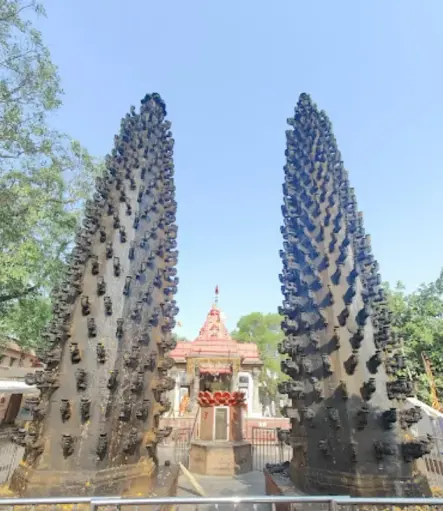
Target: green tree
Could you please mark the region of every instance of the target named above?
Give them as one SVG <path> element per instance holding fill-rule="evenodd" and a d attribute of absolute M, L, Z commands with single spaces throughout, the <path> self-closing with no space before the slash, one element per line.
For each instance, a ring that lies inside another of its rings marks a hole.
<path fill-rule="evenodd" d="M 175 341 L 180 342 L 190 342 L 188 341 L 190 340 L 183 336 L 179 336 L 177 333 L 173 332 L 172 335 L 172 337 Z"/>
<path fill-rule="evenodd" d="M 407 370 L 415 382 L 418 397 L 430 404 L 430 383 L 425 372 L 421 353 L 425 352 L 430 358 L 437 391 L 443 397 L 443 270 L 435 281 L 429 284 L 423 284 L 413 293 L 407 293 L 401 281 L 392 289 L 385 283 L 389 305 L 392 312 L 392 329 L 403 342 L 403 349 L 407 359 Z"/>
<path fill-rule="evenodd" d="M 232 337 L 239 342 L 250 342 L 257 345 L 262 360 L 264 365 L 260 377 L 263 391 L 268 392 L 271 397 L 275 397 L 277 390 L 277 384 L 280 380 L 282 375 L 280 367 L 281 357 L 277 349 L 277 345 L 284 337 L 281 327 L 282 317 L 276 313 L 271 313 L 265 314 L 258 312 L 253 312 L 240 318 L 237 324 L 237 328 L 232 333 Z"/>
<path fill-rule="evenodd" d="M 41 33 L 34 27 L 32 20 L 45 14 L 42 6 L 34 0 L 0 0 L 0 330 L 3 335 L 13 335 L 23 347 L 38 344 L 40 331 L 50 315 L 48 291 L 59 279 L 65 263 L 65 256 L 70 249 L 85 197 L 100 166 L 77 142 L 51 128 L 47 118 L 61 106 L 62 91 L 57 70 L 43 41 Z"/>

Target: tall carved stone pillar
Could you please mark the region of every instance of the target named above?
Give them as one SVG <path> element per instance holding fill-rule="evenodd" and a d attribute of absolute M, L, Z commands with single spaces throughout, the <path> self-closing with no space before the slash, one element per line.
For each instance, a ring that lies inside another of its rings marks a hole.
<path fill-rule="evenodd" d="M 295 449 L 291 467 L 291 478 L 304 489 L 329 494 L 336 493 L 368 496 L 421 495 L 430 491 L 426 483 L 415 476 L 413 461 L 430 452 L 429 439 L 411 440 L 407 430 L 422 417 L 420 407 L 411 407 L 405 399 L 414 393 L 413 384 L 403 374 L 405 363 L 398 340 L 391 330 L 391 319 L 377 263 L 372 255 L 370 237 L 365 233 L 362 216 L 358 211 L 354 190 L 350 184 L 329 120 L 323 111 L 319 111 L 308 95 L 302 93 L 293 117 L 288 119 L 285 173 L 283 188 L 283 248 L 280 252 L 284 267 L 280 277 L 284 299 L 279 311 L 284 318 L 282 325 L 286 337 L 279 347 L 280 353 L 289 355 L 282 363 L 282 371 L 290 377 L 279 385 L 279 392 L 288 395 L 293 404 L 284 411 L 291 419 L 292 431 L 281 433 L 281 437 Z"/>
<path fill-rule="evenodd" d="M 86 205 L 82 227 L 78 231 L 66 274 L 59 288 L 52 292 L 53 317 L 45 336 L 50 348 L 45 358 L 46 369 L 28 377 L 28 383 L 34 383 L 41 391 L 41 396 L 33 411 L 33 420 L 22 443 L 26 447 L 24 461 L 16 471 L 11 482 L 12 489 L 27 496 L 129 494 L 146 493 L 159 484 L 156 480 L 157 465 L 156 446 L 171 430 L 159 428 L 159 417 L 171 408 L 166 393 L 174 388 L 174 380 L 166 375 L 174 363 L 167 354 L 176 344 L 171 335 L 178 309 L 174 300 L 178 281 L 175 267 L 178 255 L 176 245 L 174 166 L 172 160 L 173 141 L 164 103 L 157 93 L 144 98 L 138 114 L 134 106 L 122 121 L 119 135 L 115 135 L 115 147 L 105 160 L 106 168 L 103 177 L 97 178 L 95 192 Z"/>

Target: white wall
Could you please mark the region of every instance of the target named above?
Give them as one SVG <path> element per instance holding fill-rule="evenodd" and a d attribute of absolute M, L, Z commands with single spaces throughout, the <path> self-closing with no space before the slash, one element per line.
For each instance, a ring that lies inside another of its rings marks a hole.
<path fill-rule="evenodd" d="M 247 399 L 247 403 L 248 415 L 252 413 L 253 395 L 253 383 L 252 378 L 250 373 L 246 372 L 239 372 L 238 376 L 241 377 L 245 377 L 248 379 L 247 394 L 248 392 Z M 240 390 L 244 390 L 241 387 Z"/>
<path fill-rule="evenodd" d="M 417 437 L 423 437 L 428 434 L 441 440 L 443 437 L 442 423 L 443 415 L 422 402 L 415 398 L 408 398 L 407 401 L 409 406 L 419 406 L 422 410 L 422 419 L 417 424 L 413 425 L 410 429 L 411 434 Z"/>

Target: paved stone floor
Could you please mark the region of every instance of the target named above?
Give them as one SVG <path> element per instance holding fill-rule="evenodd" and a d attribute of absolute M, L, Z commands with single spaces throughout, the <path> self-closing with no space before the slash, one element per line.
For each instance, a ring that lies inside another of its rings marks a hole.
<path fill-rule="evenodd" d="M 255 471 L 249 473 L 233 477 L 194 476 L 205 491 L 208 497 L 218 496 L 222 497 L 233 496 L 242 496 L 265 495 L 265 485 L 263 473 L 259 471 Z M 271 511 L 271 506 L 266 504 L 248 505 L 241 504 L 235 508 L 230 505 L 219 505 L 192 506 L 180 506 L 178 511 L 216 511 L 230 511 L 233 509 L 240 511 L 246 510 L 253 511 Z M 178 496 L 187 497 L 191 497 L 196 495 L 189 481 L 181 474 L 179 481 Z"/>

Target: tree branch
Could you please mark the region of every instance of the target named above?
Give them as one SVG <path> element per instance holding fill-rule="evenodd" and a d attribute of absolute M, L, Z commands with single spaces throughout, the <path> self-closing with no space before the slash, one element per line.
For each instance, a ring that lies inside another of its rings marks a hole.
<path fill-rule="evenodd" d="M 31 7 L 33 7 L 32 3 L 25 5 L 15 11 L 12 12 L 8 15 L 2 18 L 0 18 L 0 23 L 7 22 L 14 18 L 17 18 L 18 16 L 22 11 Z"/>

